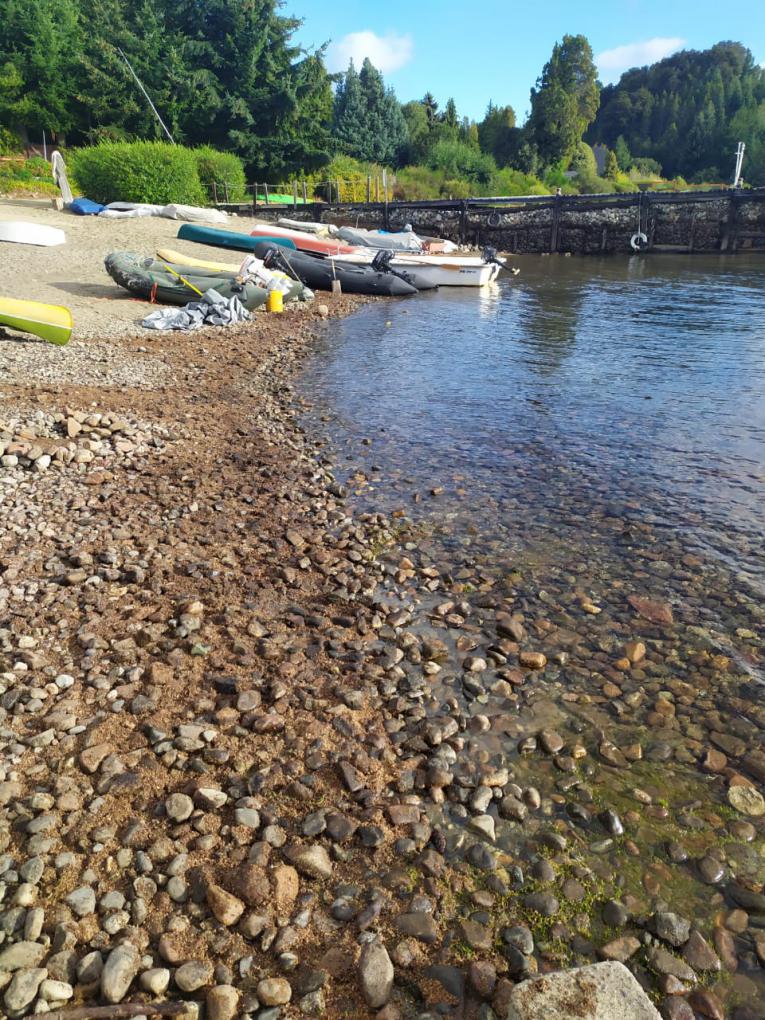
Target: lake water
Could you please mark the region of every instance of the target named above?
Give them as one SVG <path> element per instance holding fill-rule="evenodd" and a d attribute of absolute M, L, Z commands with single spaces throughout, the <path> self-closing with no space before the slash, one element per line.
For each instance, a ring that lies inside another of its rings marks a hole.
<path fill-rule="evenodd" d="M 403 301 L 374 303 L 328 329 L 301 384 L 358 508 L 404 512 L 416 529 L 418 553 L 437 565 L 459 597 L 483 606 L 487 597 L 542 624 L 530 630 L 550 662 L 542 677 L 532 674 L 516 701 L 462 691 L 458 677 L 431 688 L 436 700 L 457 694 L 468 715 L 479 709 L 497 723 L 480 746 L 545 791 L 561 790 L 559 774 L 548 761 L 527 763 L 516 749 L 518 734 L 546 720 L 570 728 L 595 755 L 603 733 L 619 747 L 638 741 L 642 750 L 622 781 L 612 776 L 596 787 L 595 798 L 628 813 L 636 785 L 668 803 L 669 822 L 642 820 L 632 837 L 642 859 L 667 862 L 667 840 L 680 840 L 689 850 L 689 863 L 631 876 L 623 848 L 593 851 L 587 866 L 620 872 L 635 896 L 651 892 L 711 925 L 726 880 L 765 882 L 764 819 L 737 815 L 729 806 L 723 776 L 710 778 L 699 763 L 720 730 L 742 742 L 729 756 L 735 773 L 740 755 L 762 749 L 765 731 L 762 703 L 765 572 L 765 258 L 636 256 L 628 259 L 518 258 L 519 274 L 486 291 L 443 290 Z M 720 994 L 731 1002 L 765 1001 L 765 984 L 744 936 L 738 973 Z M 675 621 L 668 630 L 636 616 L 627 596 L 651 599 L 671 608 Z M 647 663 L 620 674 L 619 650 L 629 637 L 647 640 Z M 725 877 L 711 884 L 699 878 L 703 859 L 721 864 Z M 498 837 L 499 847 L 521 854 L 512 834 Z M 690 824 L 688 812 L 718 811 Z M 512 709 L 521 729 L 502 725 Z M 618 711 L 608 709 L 616 683 Z"/>

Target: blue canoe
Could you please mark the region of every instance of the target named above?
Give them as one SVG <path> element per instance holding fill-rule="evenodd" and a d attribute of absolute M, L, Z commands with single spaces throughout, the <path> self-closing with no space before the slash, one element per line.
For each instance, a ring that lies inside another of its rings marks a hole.
<path fill-rule="evenodd" d="M 182 225 L 178 231 L 177 238 L 211 246 L 247 252 L 253 252 L 256 246 L 264 240 L 288 249 L 295 250 L 296 246 L 293 240 L 282 237 L 253 237 L 249 235 L 200 225 L 187 223 Z"/>

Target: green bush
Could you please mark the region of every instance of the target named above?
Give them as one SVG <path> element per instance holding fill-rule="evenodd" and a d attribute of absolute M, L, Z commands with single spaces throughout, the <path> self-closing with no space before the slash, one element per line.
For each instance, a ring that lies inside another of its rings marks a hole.
<path fill-rule="evenodd" d="M 492 196 L 513 196 L 546 195 L 550 192 L 545 184 L 535 176 L 507 166 L 497 171 L 491 182 L 491 190 Z"/>
<path fill-rule="evenodd" d="M 440 197 L 443 180 L 443 174 L 421 165 L 414 165 L 403 168 L 396 173 L 396 182 L 393 188 L 393 196 L 394 200 L 419 201 L 433 199 Z"/>
<path fill-rule="evenodd" d="M 157 204 L 178 203 L 194 205 L 202 205 L 205 199 L 193 150 L 167 143 L 138 141 L 134 142 L 103 142 L 95 146 L 76 150 L 71 155 L 72 171 L 84 195 L 95 201 L 105 203 L 116 201 Z"/>
<path fill-rule="evenodd" d="M 372 178 L 371 185 L 371 199 L 375 200 L 375 178 L 379 178 L 380 200 L 383 200 L 382 183 L 383 167 L 374 163 L 361 161 L 344 154 L 337 154 L 330 163 L 311 174 L 303 175 L 301 179 L 305 181 L 310 202 L 312 196 L 325 201 L 329 200 L 331 187 L 332 202 L 337 201 L 339 187 L 339 201 L 344 202 L 359 202 L 366 201 L 368 176 Z M 389 199 L 393 185 L 392 173 L 388 170 L 389 184 Z"/>
<path fill-rule="evenodd" d="M 8 156 L 18 154 L 23 151 L 23 145 L 21 139 L 13 132 L 7 128 L 0 126 L 0 156 Z"/>
<path fill-rule="evenodd" d="M 39 157 L 26 158 L 21 156 L 0 161 L 0 194 L 33 195 L 59 195 L 59 190 L 52 180 L 50 163 Z"/>
<path fill-rule="evenodd" d="M 247 183 L 244 169 L 241 159 L 233 153 L 218 151 L 208 145 L 194 150 L 200 181 L 210 201 L 241 203 L 247 200 Z"/>

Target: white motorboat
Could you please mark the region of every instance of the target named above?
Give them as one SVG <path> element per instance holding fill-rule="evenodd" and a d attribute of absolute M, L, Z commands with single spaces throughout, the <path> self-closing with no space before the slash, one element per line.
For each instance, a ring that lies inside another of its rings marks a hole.
<path fill-rule="evenodd" d="M 57 246 L 65 243 L 66 237 L 64 231 L 60 229 L 44 225 L 20 221 L 0 221 L 0 241 L 10 242 L 38 246 Z"/>
<path fill-rule="evenodd" d="M 397 253 L 390 261 L 390 268 L 398 272 L 404 272 L 411 276 L 414 285 L 429 288 L 437 286 L 481 287 L 492 283 L 497 277 L 504 264 L 500 261 L 488 261 L 476 256 L 456 256 Z M 361 265 L 372 264 L 377 252 L 373 250 L 344 254 L 334 255 L 333 259 L 338 262 L 348 262 Z"/>

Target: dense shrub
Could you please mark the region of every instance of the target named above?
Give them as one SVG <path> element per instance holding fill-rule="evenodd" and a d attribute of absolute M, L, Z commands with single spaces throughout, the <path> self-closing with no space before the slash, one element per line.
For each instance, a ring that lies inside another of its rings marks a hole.
<path fill-rule="evenodd" d="M 493 176 L 490 187 L 492 196 L 512 196 L 545 195 L 549 194 L 549 190 L 541 180 L 532 174 L 527 174 L 515 169 L 507 167 L 501 169 Z"/>
<path fill-rule="evenodd" d="M 374 202 L 374 178 L 382 178 L 383 167 L 377 164 L 360 161 L 348 155 L 337 154 L 331 162 L 318 171 L 305 177 L 309 199 L 312 195 L 327 202 L 330 197 L 330 187 L 332 200 L 337 202 L 338 190 L 340 202 L 357 202 L 366 201 L 368 176 L 372 178 L 372 199 Z M 393 177 L 389 172 L 389 198 L 392 198 Z M 379 188 L 383 189 L 381 179 Z M 383 197 L 381 189 L 380 194 L 381 201 Z"/>
<path fill-rule="evenodd" d="M 472 186 L 472 194 L 480 194 L 479 188 L 488 186 L 497 168 L 493 157 L 471 146 L 456 140 L 444 140 L 436 143 L 432 148 L 428 156 L 428 164 L 431 169 L 442 172 L 445 178 L 452 180 L 462 179 L 468 181 Z"/>
<path fill-rule="evenodd" d="M 75 150 L 71 155 L 72 171 L 84 195 L 95 201 L 106 203 L 113 201 L 159 204 L 176 203 L 200 205 L 205 201 L 194 152 L 187 148 L 166 143 L 137 141 L 139 142 L 104 142 L 92 147 Z"/>
<path fill-rule="evenodd" d="M 218 151 L 208 145 L 194 150 L 200 181 L 210 201 L 237 203 L 244 202 L 247 197 L 247 183 L 244 169 L 241 159 L 233 153 Z"/>
<path fill-rule="evenodd" d="M 5 158 L 0 161 L 0 194 L 35 195 L 59 195 L 59 190 L 52 180 L 50 163 L 39 157 L 26 158 L 20 156 L 13 158 Z"/>
<path fill-rule="evenodd" d="M 397 200 L 416 201 L 434 199 L 440 197 L 443 175 L 425 166 L 419 165 L 405 167 L 396 173 L 396 182 L 393 188 L 393 198 Z"/>
<path fill-rule="evenodd" d="M 17 154 L 23 152 L 23 145 L 21 139 L 12 131 L 7 128 L 0 125 L 0 156 L 7 156 Z"/>

